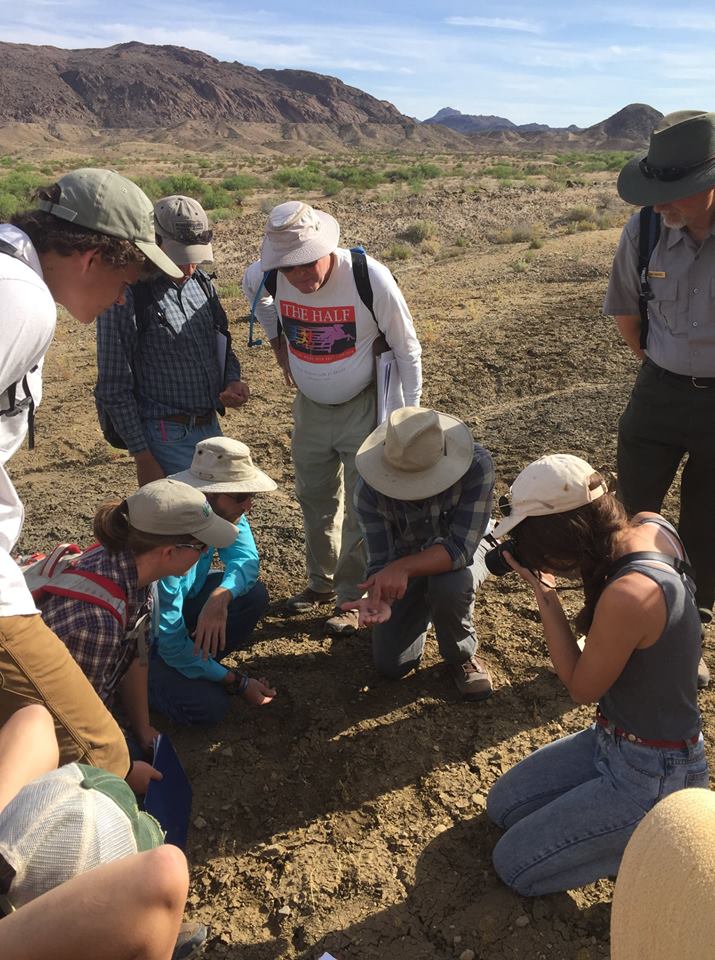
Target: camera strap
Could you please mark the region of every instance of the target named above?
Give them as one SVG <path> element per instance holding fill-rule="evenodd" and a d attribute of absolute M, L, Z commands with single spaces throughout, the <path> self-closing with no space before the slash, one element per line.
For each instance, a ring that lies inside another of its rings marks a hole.
<path fill-rule="evenodd" d="M 609 572 L 609 580 L 613 578 L 619 571 L 629 564 L 646 561 L 654 561 L 665 564 L 675 570 L 678 574 L 687 576 L 694 581 L 695 577 L 695 570 L 690 564 L 683 560 L 664 553 L 653 551 L 639 551 L 627 554 L 621 557 L 614 563 Z"/>

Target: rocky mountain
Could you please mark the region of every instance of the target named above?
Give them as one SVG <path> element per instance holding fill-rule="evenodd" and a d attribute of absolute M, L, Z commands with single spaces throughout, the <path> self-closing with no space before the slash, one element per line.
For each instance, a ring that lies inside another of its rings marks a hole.
<path fill-rule="evenodd" d="M 381 128 L 391 130 L 390 139 L 425 139 L 421 127 L 390 104 L 332 77 L 298 70 L 261 70 L 235 62 L 222 62 L 202 52 L 171 46 L 156 46 L 133 42 L 98 49 L 65 50 L 48 46 L 0 43 L 0 123 L 73 125 L 105 130 L 124 129 L 155 132 L 158 127 L 176 129 L 184 126 L 221 129 L 226 136 L 232 136 L 231 125 L 253 124 L 288 125 L 286 135 L 291 138 L 291 125 L 327 125 L 336 131 L 344 130 L 349 140 L 356 129 L 373 138 Z"/>
<path fill-rule="evenodd" d="M 474 115 L 464 114 L 453 108 L 447 107 L 439 110 L 434 116 L 423 121 L 426 124 L 439 124 L 464 134 L 490 132 L 502 130 L 510 130 L 529 133 L 535 132 L 540 133 L 555 130 L 565 130 L 569 132 L 576 132 L 580 129 L 574 125 L 564 128 L 553 128 L 545 124 L 531 123 L 518 125 L 506 118 L 493 115 Z"/>
<path fill-rule="evenodd" d="M 627 106 L 610 117 L 603 121 L 586 129 L 584 133 L 588 138 L 630 141 L 646 144 L 649 140 L 652 131 L 663 116 L 663 114 L 646 104 L 635 103 Z"/>

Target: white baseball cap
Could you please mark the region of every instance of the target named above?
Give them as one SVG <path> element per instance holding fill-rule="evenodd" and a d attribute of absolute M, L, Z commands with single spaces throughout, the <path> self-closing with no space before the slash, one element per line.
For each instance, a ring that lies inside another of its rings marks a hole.
<path fill-rule="evenodd" d="M 527 517 L 562 513 L 576 509 L 597 499 L 608 492 L 606 482 L 600 474 L 583 459 L 569 454 L 551 454 L 530 463 L 517 477 L 511 487 L 509 497 L 501 499 L 500 504 L 504 517 L 493 530 L 493 535 L 498 538 L 506 534 Z"/>

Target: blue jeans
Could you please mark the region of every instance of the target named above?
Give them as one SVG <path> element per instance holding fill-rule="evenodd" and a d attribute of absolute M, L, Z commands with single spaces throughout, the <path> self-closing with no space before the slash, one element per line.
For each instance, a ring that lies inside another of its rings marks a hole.
<path fill-rule="evenodd" d="M 492 852 L 496 872 L 504 882 L 522 896 L 537 896 L 576 888 L 601 878 L 616 875 L 628 840 L 643 817 L 661 798 L 686 787 L 708 787 L 709 778 L 702 737 L 689 749 L 658 749 L 635 744 L 595 726 L 547 745 L 514 766 L 495 783 L 488 796 L 487 813 L 491 820 L 506 831 Z"/>
<path fill-rule="evenodd" d="M 169 420 L 153 419 L 142 421 L 150 451 L 167 475 L 190 469 L 196 444 L 201 440 L 223 435 L 216 416 L 214 416 L 211 423 L 201 426 L 175 423 Z"/>
<path fill-rule="evenodd" d="M 222 683 L 206 679 L 189 678 L 165 662 L 154 647 L 149 667 L 149 701 L 151 709 L 163 713 L 179 724 L 192 725 L 214 725 L 223 720 L 229 708 L 230 696 Z M 236 598 L 229 604 L 226 628 L 226 647 L 218 653 L 220 660 L 231 652 L 249 645 L 254 628 L 267 609 L 269 593 L 260 581 L 247 593 Z M 193 631 L 199 614 L 208 596 L 221 582 L 222 574 L 217 572 L 209 575 L 203 588 L 197 596 L 187 599 L 183 608 L 185 622 L 189 631 Z"/>

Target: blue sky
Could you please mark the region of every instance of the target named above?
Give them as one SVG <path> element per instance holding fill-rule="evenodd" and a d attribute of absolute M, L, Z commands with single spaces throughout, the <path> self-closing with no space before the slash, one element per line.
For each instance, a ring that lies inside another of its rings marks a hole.
<path fill-rule="evenodd" d="M 600 3 L 549 0 L 505 6 L 491 2 L 404 0 L 376 3 L 371 0 L 336 4 L 271 0 L 250 4 L 228 0 L 205 0 L 144 3 L 131 0 L 111 5 L 104 0 L 6 0 L 0 11 L 0 38 L 6 41 L 49 44 L 67 48 L 102 46 L 133 40 L 198 48 L 216 57 L 259 67 L 296 68 L 331 74 L 382 99 L 390 100 L 404 113 L 424 119 L 446 105 L 473 114 L 498 114 L 519 123 L 530 122 L 586 126 L 606 118 L 629 102 L 646 102 L 665 113 L 678 108 L 715 109 L 712 98 L 715 76 L 715 11 L 712 6 L 683 4 L 667 12 L 656 2 L 604 0 Z"/>

